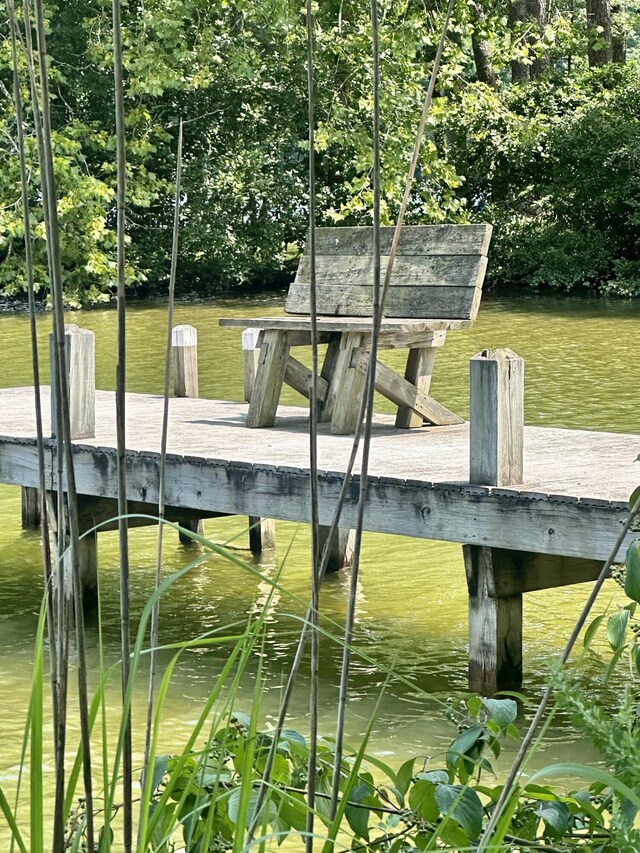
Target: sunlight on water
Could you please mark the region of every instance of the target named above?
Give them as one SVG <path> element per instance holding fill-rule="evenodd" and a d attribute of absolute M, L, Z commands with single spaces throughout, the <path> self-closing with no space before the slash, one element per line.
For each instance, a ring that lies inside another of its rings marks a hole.
<path fill-rule="evenodd" d="M 395 765 L 411 754 L 437 755 L 453 734 L 442 713 L 446 698 L 460 699 L 466 684 L 466 592 L 460 546 L 366 533 L 357 611 L 357 647 L 348 720 L 350 738 L 356 739 L 366 727 L 386 675 L 375 663 L 396 673 L 384 696 L 374 729 L 372 749 Z M 481 349 L 508 346 L 526 359 L 526 419 L 531 424 L 637 432 L 638 402 L 637 332 L 640 307 L 631 303 L 523 298 L 486 300 L 472 331 L 452 334 L 438 359 L 431 393 L 463 416 L 468 414 L 468 358 Z M 21 734 L 30 690 L 32 647 L 42 589 L 38 535 L 20 530 L 20 494 L 17 488 L 0 486 L 0 781 L 15 779 L 19 763 Z M 166 643 L 189 638 L 221 626 L 240 625 L 267 599 L 269 584 L 214 556 L 174 585 L 162 606 L 161 640 Z M 279 297 L 177 306 L 175 322 L 195 325 L 199 333 L 200 393 L 202 397 L 242 400 L 240 330 L 218 328 L 218 317 L 279 313 Z M 279 562 L 286 558 L 280 578 L 287 592 L 272 600 L 264 658 L 270 679 L 262 700 L 266 718 L 275 713 L 307 598 L 308 529 L 289 523 L 278 523 Z M 534 699 L 543 685 L 548 659 L 559 651 L 588 592 L 583 585 L 525 596 L 525 692 Z M 229 651 L 196 649 L 182 655 L 166 706 L 162 751 L 180 748 Z M 128 319 L 128 388 L 133 391 L 161 393 L 166 318 L 162 305 L 134 305 Z M 25 315 L 0 314 L 0 387 L 31 383 L 28 323 Z M 104 634 L 109 663 L 116 660 L 119 640 L 117 534 L 100 536 L 100 563 Z M 97 332 L 97 387 L 115 387 L 115 311 L 98 310 L 75 313 L 69 320 Z M 155 529 L 132 531 L 132 610 L 138 616 L 151 589 L 156 541 Z M 334 643 L 322 640 L 320 730 L 329 736 L 333 731 L 341 650 Z M 322 592 L 322 610 L 330 632 L 344 622 L 349 577 L 344 573 L 328 578 Z M 540 761 L 588 757 L 569 726 L 553 726 Z M 223 542 L 235 536 L 234 547 L 246 546 L 245 518 L 206 521 L 206 535 Z M 309 688 L 303 671 L 294 696 L 291 724 L 305 731 Z M 167 536 L 164 564 L 167 572 L 186 564 L 194 554 Z M 240 705 L 250 704 L 257 667 L 257 656 L 242 685 Z M 88 644 L 94 672 L 97 666 L 97 630 L 95 621 L 88 620 Z M 119 688 L 116 678 L 109 693 L 115 735 Z M 39 319 L 41 350 L 45 353 L 50 317 Z M 602 605 L 622 597 L 612 583 L 605 588 Z M 597 689 L 597 668 L 585 667 L 585 682 Z M 275 576 L 276 566 L 254 564 L 267 578 Z M 283 403 L 301 402 L 290 388 L 283 394 Z M 140 708 L 145 701 L 146 687 L 142 680 L 136 698 Z M 52 755 L 45 755 L 45 770 L 52 779 Z M 400 369 L 402 353 L 392 353 L 389 361 Z M 244 559 L 252 560 L 247 550 L 238 551 Z M 134 717 L 142 728 L 141 709 Z M 142 750 L 141 733 L 135 747 Z"/>

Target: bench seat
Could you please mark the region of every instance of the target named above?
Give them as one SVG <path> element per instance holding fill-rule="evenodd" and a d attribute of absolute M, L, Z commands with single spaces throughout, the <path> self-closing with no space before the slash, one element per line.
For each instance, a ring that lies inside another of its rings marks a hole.
<path fill-rule="evenodd" d="M 436 319 L 384 318 L 381 323 L 381 331 L 415 332 L 445 330 L 462 330 L 472 327 L 473 321 L 469 319 Z M 220 318 L 219 326 L 281 330 L 289 330 L 306 331 L 311 329 L 311 318 L 291 316 L 284 317 Z M 365 332 L 371 329 L 371 319 L 366 317 L 346 316 L 330 316 L 322 315 L 317 317 L 317 328 L 319 332 Z"/>
<path fill-rule="evenodd" d="M 428 395 L 436 352 L 443 346 L 447 332 L 467 329 L 473 324 L 479 308 L 492 228 L 489 224 L 409 226 L 402 229 L 390 278 L 378 343 L 379 349 L 408 349 L 404 377 L 375 361 L 375 389 L 399 407 L 395 425 L 400 428 L 417 428 L 425 424 L 444 426 L 462 423 L 462 419 Z M 325 227 L 315 229 L 314 287 L 318 342 L 328 345 L 316 387 L 318 420 L 330 422 L 333 434 L 353 433 L 359 420 L 372 344 L 373 229 L 369 227 Z M 311 386 L 309 369 L 291 355 L 290 349 L 311 344 L 312 263 L 306 250 L 299 263 L 295 281 L 291 284 L 284 308 L 287 316 L 219 319 L 220 326 L 243 328 L 245 396 L 249 403 L 247 428 L 272 427 L 283 382 L 310 399 Z M 380 263 L 383 280 L 390 261 L 395 230 L 392 226 L 380 228 Z"/>

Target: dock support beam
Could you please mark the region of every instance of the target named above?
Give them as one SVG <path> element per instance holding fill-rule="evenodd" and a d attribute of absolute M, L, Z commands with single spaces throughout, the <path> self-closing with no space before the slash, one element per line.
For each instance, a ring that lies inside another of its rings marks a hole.
<path fill-rule="evenodd" d="M 523 481 L 524 390 L 524 361 L 509 349 L 492 351 L 486 350 L 471 358 L 470 366 L 470 482 L 489 486 L 510 486 Z M 463 549 L 469 597 L 469 688 L 485 695 L 503 689 L 520 687 L 522 679 L 522 590 L 503 593 L 499 573 L 510 570 L 509 552 L 502 550 L 500 567 L 495 564 L 492 548 L 466 544 Z"/>
<path fill-rule="evenodd" d="M 257 370 L 260 351 L 259 343 L 262 330 L 258 328 L 246 328 L 242 334 L 243 381 L 244 389 L 244 398 L 246 402 L 250 403 Z M 276 543 L 275 520 L 253 516 L 249 516 L 249 549 L 255 556 L 265 550 L 270 551 L 275 549 Z"/>
<path fill-rule="evenodd" d="M 331 544 L 326 570 L 327 574 L 334 573 L 343 568 L 351 567 L 353 559 L 355 536 L 355 531 L 353 530 L 339 528 Z M 319 525 L 319 551 L 321 555 L 329 538 L 330 526 Z"/>
<path fill-rule="evenodd" d="M 36 488 L 23 486 L 21 490 L 22 529 L 27 530 L 34 530 L 40 528 L 40 501 L 39 490 Z"/>
<path fill-rule="evenodd" d="M 254 516 L 249 516 L 249 546 L 251 551 L 255 556 L 265 551 L 273 551 L 276 546 L 275 520 L 271 519 Z"/>
<path fill-rule="evenodd" d="M 197 398 L 199 394 L 199 386 L 197 344 L 198 339 L 197 328 L 184 324 L 173 327 L 172 332 L 172 352 L 174 397 L 181 398 Z M 190 518 L 179 520 L 180 526 L 200 535 L 204 534 L 203 520 Z M 179 542 L 184 545 L 192 545 L 196 542 L 185 533 L 179 532 Z"/>

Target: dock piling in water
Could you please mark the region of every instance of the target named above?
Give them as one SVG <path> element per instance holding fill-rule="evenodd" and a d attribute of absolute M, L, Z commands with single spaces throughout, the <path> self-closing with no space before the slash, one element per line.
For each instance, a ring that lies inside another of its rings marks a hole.
<path fill-rule="evenodd" d="M 470 457 L 469 462 L 470 482 L 488 486 L 512 486 L 523 481 L 524 391 L 524 360 L 509 349 L 485 350 L 470 359 L 470 424 L 469 429 Z M 464 544 L 463 549 L 469 597 L 469 679 L 471 689 L 487 695 L 509 687 L 519 687 L 522 680 L 522 590 L 506 594 L 501 591 L 500 573 L 511 569 L 512 555 L 519 553 L 502 549 L 499 564 L 494 558 L 494 548 Z"/>

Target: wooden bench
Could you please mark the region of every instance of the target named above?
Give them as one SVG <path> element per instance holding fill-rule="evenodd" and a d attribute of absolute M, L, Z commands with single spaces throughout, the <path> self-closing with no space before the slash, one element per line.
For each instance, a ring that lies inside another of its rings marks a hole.
<path fill-rule="evenodd" d="M 377 361 L 376 390 L 398 406 L 396 427 L 405 428 L 462 423 L 462 419 L 428 395 L 436 352 L 444 344 L 447 331 L 470 328 L 478 312 L 492 229 L 490 225 L 436 225 L 405 227 L 402 232 L 380 330 L 379 349 L 409 349 L 404 377 Z M 372 283 L 373 279 L 372 227 L 331 227 L 316 229 L 316 286 L 318 342 L 328 345 L 318 384 L 319 420 L 331 423 L 331 432 L 342 435 L 355 432 L 371 344 Z M 310 258 L 305 251 L 287 297 L 284 317 L 240 318 L 221 318 L 221 326 L 259 327 L 254 381 L 244 394 L 250 402 L 246 426 L 254 428 L 273 426 L 283 382 L 310 398 L 310 370 L 289 353 L 292 347 L 311 345 L 310 294 Z M 381 228 L 381 262 L 383 282 L 394 231 L 392 227 Z"/>

